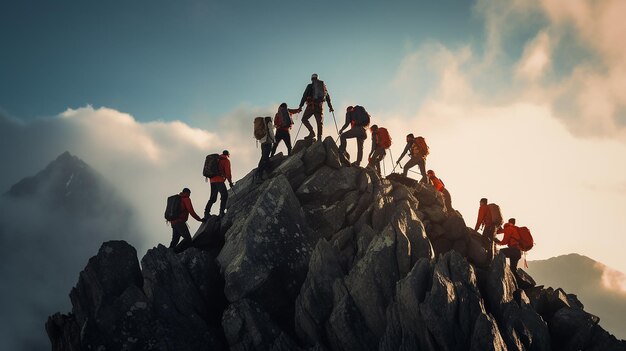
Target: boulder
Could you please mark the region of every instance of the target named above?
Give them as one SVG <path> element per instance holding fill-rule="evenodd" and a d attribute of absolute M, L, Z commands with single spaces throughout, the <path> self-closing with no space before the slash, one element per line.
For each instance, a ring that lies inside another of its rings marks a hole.
<path fill-rule="evenodd" d="M 316 142 L 306 149 L 303 157 L 303 161 L 305 166 L 305 173 L 308 175 L 312 174 L 325 163 L 326 159 L 326 148 L 322 142 Z"/>
<path fill-rule="evenodd" d="M 339 154 L 340 154 L 339 150 L 333 138 L 329 136 L 324 139 L 323 143 L 325 148 L 326 154 L 325 165 L 335 169 L 339 169 L 342 165 Z"/>
<path fill-rule="evenodd" d="M 299 200 L 305 203 L 324 204 L 331 204 L 341 199 L 349 192 L 356 189 L 356 180 L 360 170 L 352 167 L 348 168 L 344 167 L 339 170 L 333 169 L 327 166 L 323 166 L 316 172 L 308 177 L 301 186 L 297 189 L 296 193 Z"/>
<path fill-rule="evenodd" d="M 346 219 L 346 213 L 348 205 L 346 202 L 338 201 L 333 204 L 328 206 L 327 205 L 315 206 L 305 206 L 304 209 L 309 226 L 311 230 L 318 232 L 318 235 L 327 239 L 330 239 L 332 235 L 344 227 Z"/>
<path fill-rule="evenodd" d="M 217 259 L 225 279 L 225 295 L 231 303 L 247 297 L 264 306 L 267 312 L 280 323 L 290 323 L 293 317 L 294 301 L 306 276 L 309 258 L 315 245 L 320 237 L 314 232 L 309 231 L 302 209 L 286 178 L 282 174 L 263 184 L 258 191 L 258 196 L 239 203 L 239 214 L 225 235 L 225 244 Z"/>
<path fill-rule="evenodd" d="M 600 318 L 579 309 L 570 307 L 565 307 L 558 310 L 550 321 L 549 326 L 553 341 L 554 346 L 558 345 L 558 349 L 563 350 L 579 350 L 588 349 Z"/>
<path fill-rule="evenodd" d="M 443 225 L 443 229 L 445 233 L 445 237 L 450 240 L 454 240 L 465 239 L 467 231 L 467 227 L 463 218 L 458 216 L 450 216 L 445 219 Z"/>
<path fill-rule="evenodd" d="M 500 334 L 498 326 L 495 320 L 492 316 L 485 314 L 481 314 L 477 319 L 471 340 L 471 344 L 470 351 L 506 351 L 507 349 L 506 345 Z"/>
<path fill-rule="evenodd" d="M 295 330 L 300 339 L 311 345 L 325 341 L 325 335 L 324 326 L 333 310 L 333 284 L 335 280 L 343 278 L 345 274 L 341 266 L 337 249 L 332 246 L 325 240 L 319 240 L 311 257 L 307 277 L 301 288 L 300 293 L 295 303 Z"/>
<path fill-rule="evenodd" d="M 304 167 L 304 163 L 302 160 L 305 150 L 301 150 L 300 152 L 294 153 L 290 156 L 277 167 L 273 171 L 272 177 L 275 177 L 281 174 L 287 178 L 291 186 L 294 191 L 300 186 L 302 182 L 306 177 Z"/>

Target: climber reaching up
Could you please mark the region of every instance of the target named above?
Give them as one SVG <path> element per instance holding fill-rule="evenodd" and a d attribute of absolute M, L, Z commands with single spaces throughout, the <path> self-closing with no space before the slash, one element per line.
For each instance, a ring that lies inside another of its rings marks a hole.
<path fill-rule="evenodd" d="M 428 170 L 427 173 L 428 176 L 435 189 L 439 191 L 443 194 L 447 211 L 451 212 L 454 211 L 451 204 L 451 196 L 449 192 L 446 188 L 445 185 L 441 179 L 436 176 L 434 171 L 432 170 Z"/>
<path fill-rule="evenodd" d="M 367 167 L 375 167 L 376 170 L 379 176 L 381 176 L 381 170 L 380 163 L 386 155 L 386 151 L 391 145 L 391 138 L 386 128 L 380 127 L 380 129 L 377 125 L 373 125 L 370 129 L 371 132 L 372 146 L 368 159 L 369 161 Z"/>
<path fill-rule="evenodd" d="M 511 270 L 517 279 L 517 265 L 522 256 L 522 252 L 519 247 L 520 237 L 519 233 L 515 218 L 510 218 L 507 223 L 504 224 L 503 228 L 498 229 L 497 234 L 504 234 L 503 239 L 499 240 L 497 237 L 493 237 L 495 242 L 502 246 L 507 245 L 507 247 L 499 250 L 499 252 L 503 253 L 510 261 L 510 266 Z"/>
<path fill-rule="evenodd" d="M 405 164 L 403 172 L 403 176 L 407 177 L 408 170 L 418 164 L 422 177 L 420 181 L 424 182 L 429 181 L 427 177 L 426 172 L 425 160 L 429 153 L 429 148 L 426 143 L 424 138 L 421 136 L 416 137 L 411 133 L 406 136 L 406 141 L 407 143 L 403 152 L 399 158 L 396 163 L 399 164 L 405 154 L 409 153 L 410 157 L 409 161 Z"/>
<path fill-rule="evenodd" d="M 366 129 L 370 122 L 370 115 L 362 106 L 356 105 L 358 106 L 351 106 L 347 107 L 346 112 L 345 122 L 339 131 L 340 139 L 340 144 L 339 149 L 341 153 L 346 153 L 347 139 L 356 138 L 357 142 L 357 159 L 351 164 L 359 167 L 362 160 L 364 143 L 367 137 Z M 345 132 L 344 131 L 348 126 L 352 127 L 349 131 Z"/>

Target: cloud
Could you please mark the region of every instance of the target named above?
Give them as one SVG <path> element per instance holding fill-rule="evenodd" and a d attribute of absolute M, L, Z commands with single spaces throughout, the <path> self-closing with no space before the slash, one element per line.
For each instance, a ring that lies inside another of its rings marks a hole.
<path fill-rule="evenodd" d="M 527 44 L 522 58 L 517 66 L 516 73 L 517 77 L 523 79 L 533 82 L 537 81 L 544 75 L 546 70 L 550 68 L 551 63 L 550 42 L 550 38 L 547 32 L 544 31 L 539 33 L 533 41 Z"/>

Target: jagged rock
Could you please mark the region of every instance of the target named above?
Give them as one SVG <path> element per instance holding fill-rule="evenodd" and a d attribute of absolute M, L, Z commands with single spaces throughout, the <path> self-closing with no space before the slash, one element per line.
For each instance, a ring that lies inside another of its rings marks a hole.
<path fill-rule="evenodd" d="M 307 148 L 303 157 L 303 161 L 305 166 L 305 171 L 307 175 L 312 174 L 325 163 L 326 159 L 326 148 L 322 142 L 314 142 L 311 146 Z"/>
<path fill-rule="evenodd" d="M 366 210 L 372 206 L 372 202 L 374 198 L 373 192 L 365 192 L 359 198 L 354 209 L 347 217 L 347 225 L 354 225 L 360 218 Z"/>
<path fill-rule="evenodd" d="M 504 306 L 513 300 L 513 294 L 517 287 L 515 279 L 506 262 L 506 258 L 503 254 L 499 254 L 494 259 L 491 265 L 485 284 L 485 289 L 486 293 L 485 300 L 489 309 L 498 320 L 502 319 L 504 315 Z"/>
<path fill-rule="evenodd" d="M 447 217 L 443 209 L 444 208 L 442 208 L 438 206 L 434 205 L 432 206 L 420 206 L 420 210 L 424 213 L 427 218 L 434 223 L 443 223 L 446 221 Z"/>
<path fill-rule="evenodd" d="M 324 238 L 329 239 L 337 231 L 344 227 L 346 219 L 346 215 L 348 204 L 343 201 L 338 201 L 329 206 L 324 205 L 320 206 L 305 206 L 304 208 L 307 219 L 307 222 L 312 230 L 316 231 Z"/>
<path fill-rule="evenodd" d="M 325 148 L 326 154 L 325 165 L 335 169 L 339 169 L 342 165 L 339 154 L 340 153 L 338 148 L 332 137 L 328 136 L 323 142 Z"/>
<path fill-rule="evenodd" d="M 372 193 L 373 191 L 373 184 L 372 179 L 368 173 L 366 172 L 361 172 L 358 177 L 358 188 L 359 192 L 364 193 L 362 192 Z"/>
<path fill-rule="evenodd" d="M 545 321 L 550 321 L 555 313 L 559 310 L 566 307 L 571 307 L 567 294 L 560 288 L 555 290 L 551 288 L 545 289 L 541 286 L 525 290 L 534 310 L 542 316 Z"/>
<path fill-rule="evenodd" d="M 333 285 L 333 303 L 334 307 L 326 325 L 326 333 L 331 350 L 360 350 L 373 351 L 377 349 L 377 339 L 368 328 L 363 317 L 342 281 L 338 278 Z"/>
<path fill-rule="evenodd" d="M 312 345 L 317 342 L 325 340 L 324 331 L 323 327 L 333 310 L 333 284 L 336 279 L 341 279 L 345 274 L 341 267 L 338 251 L 325 240 L 321 239 L 318 242 L 309 262 L 309 269 L 306 280 L 303 284 L 299 295 L 296 301 L 295 325 L 295 329 L 298 336 L 307 343 Z"/>
<path fill-rule="evenodd" d="M 303 139 L 297 140 L 292 149 L 292 155 L 298 153 L 303 150 L 305 150 L 315 143 L 315 140 L 310 138 L 307 138 Z"/>
<path fill-rule="evenodd" d="M 437 344 L 439 349 L 448 350 L 454 350 L 470 344 L 476 320 L 482 314 L 487 314 L 477 283 L 477 279 L 473 268 L 457 253 L 451 251 L 439 257 L 435 266 L 431 290 L 427 293 L 424 301 L 420 306 L 420 310 L 429 330 Z"/>
<path fill-rule="evenodd" d="M 526 272 L 522 269 L 518 267 L 516 277 L 517 275 L 517 282 L 520 289 L 527 289 L 536 286 L 536 283 L 532 277 Z"/>
<path fill-rule="evenodd" d="M 377 196 L 375 198 L 373 210 L 372 215 L 372 228 L 376 231 L 381 231 L 388 224 L 396 210 L 395 204 L 390 197 L 386 196 Z"/>
<path fill-rule="evenodd" d="M 67 315 L 59 313 L 55 313 L 54 315 L 49 317 L 45 325 L 46 331 L 51 342 L 53 351 L 77 351 L 81 350 L 80 341 L 80 329 L 72 313 Z"/>
<path fill-rule="evenodd" d="M 207 300 L 200 293 L 192 276 L 183 262 L 173 251 L 159 244 L 159 246 L 148 251 L 142 260 L 144 283 L 144 289 L 147 299 L 154 310 L 154 319 L 156 320 L 159 336 L 169 346 L 176 349 L 197 349 L 212 342 L 207 321 L 211 318 L 208 314 Z M 201 274 L 198 269 L 194 270 L 196 276 Z"/>
<path fill-rule="evenodd" d="M 507 349 L 506 345 L 500 334 L 497 323 L 493 317 L 485 314 L 480 314 L 476 322 L 471 341 L 471 351 L 506 351 Z"/>
<path fill-rule="evenodd" d="M 584 311 L 576 308 L 565 307 L 558 310 L 550 321 L 550 329 L 556 348 L 563 350 L 581 350 L 587 348 L 595 331 L 599 318 Z"/>
<path fill-rule="evenodd" d="M 453 249 L 454 245 L 454 242 L 443 237 L 440 237 L 436 239 L 431 239 L 431 243 L 434 251 L 436 255 L 444 254 L 445 253 Z"/>
<path fill-rule="evenodd" d="M 230 305 L 224 313 L 222 323 L 226 337 L 232 351 L 272 350 L 279 351 L 301 350 L 293 340 L 281 330 L 277 324 L 272 320 L 268 313 L 263 310 L 262 306 L 249 299 L 242 299 Z"/>
<path fill-rule="evenodd" d="M 317 203 L 321 202 L 325 204 L 331 204 L 343 198 L 349 192 L 356 189 L 356 179 L 360 171 L 353 167 L 348 168 L 344 167 L 339 170 L 336 170 L 326 166 L 323 166 L 316 172 L 307 178 L 301 186 L 297 189 L 296 193 L 299 199 L 305 203 L 309 203 L 313 202 Z"/>
<path fill-rule="evenodd" d="M 436 240 L 440 238 L 445 238 L 444 236 L 446 232 L 443 226 L 439 224 L 430 224 L 428 230 L 428 235 L 429 239 L 434 240 Z M 453 239 L 446 238 L 451 242 L 452 242 Z"/>
<path fill-rule="evenodd" d="M 357 255 L 356 258 L 359 259 L 363 258 L 369 247 L 369 246 L 376 235 L 376 232 L 368 225 L 363 225 L 360 229 L 356 234 Z"/>
<path fill-rule="evenodd" d="M 231 303 L 247 297 L 259 303 L 281 324 L 293 318 L 293 303 L 306 276 L 309 258 L 315 244 L 319 238 L 317 234 L 308 230 L 302 209 L 286 178 L 280 175 L 265 183 L 261 186 L 257 197 L 238 203 L 241 212 L 226 233 L 226 242 L 217 259 L 225 279 L 225 295 Z"/>
<path fill-rule="evenodd" d="M 354 227 L 347 227 L 338 232 L 334 234 L 330 241 L 333 247 L 334 247 L 339 251 L 340 255 L 340 262 L 342 267 L 344 267 L 345 271 L 349 271 L 353 264 L 357 249 L 356 244 L 354 238 Z"/>
<path fill-rule="evenodd" d="M 304 162 L 301 160 L 306 150 L 302 150 L 297 153 L 294 153 L 290 156 L 277 167 L 274 169 L 272 177 L 276 177 L 277 175 L 281 174 L 287 178 L 291 186 L 294 191 L 299 187 L 306 177 L 304 169 Z"/>
<path fill-rule="evenodd" d="M 486 243 L 484 238 L 479 234 L 472 231 L 468 231 L 467 252 L 467 256 L 469 261 L 474 264 L 481 267 L 488 267 L 490 260 L 490 256 L 488 251 L 485 247 Z"/>
<path fill-rule="evenodd" d="M 468 247 L 468 238 L 465 238 L 454 241 L 452 249 L 464 257 L 467 257 Z"/>
<path fill-rule="evenodd" d="M 465 239 L 467 231 L 467 227 L 463 218 L 458 216 L 448 216 L 443 224 L 443 228 L 445 233 L 445 237 L 450 240 L 454 240 Z"/>

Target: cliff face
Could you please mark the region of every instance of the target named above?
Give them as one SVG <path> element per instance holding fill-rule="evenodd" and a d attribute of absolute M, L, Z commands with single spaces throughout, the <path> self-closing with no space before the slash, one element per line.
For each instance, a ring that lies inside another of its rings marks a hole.
<path fill-rule="evenodd" d="M 626 343 L 615 339 L 598 325 L 598 318 L 585 312 L 576 297 L 561 290 L 539 288 L 522 269 L 517 281 L 501 255 L 490 262 L 480 237 L 466 226 L 460 214 L 447 210 L 440 194 L 433 187 L 395 176 L 380 180 L 372 171 L 348 166 L 331 138 L 309 145 L 298 141 L 290 158 L 274 157 L 272 175 L 255 184 L 251 173 L 236 184 L 236 193 L 231 190 L 227 215 L 219 221 L 215 216 L 206 225 L 215 229 L 194 239 L 194 246 L 179 254 L 161 245 L 148 251 L 139 265 L 134 248 L 122 241 L 106 242 L 81 273 L 77 284 L 70 294 L 73 308 L 69 315 L 55 314 L 45 323 L 54 350 L 204 350 L 612 350 L 626 350 Z"/>

